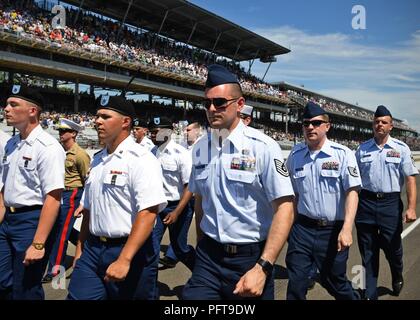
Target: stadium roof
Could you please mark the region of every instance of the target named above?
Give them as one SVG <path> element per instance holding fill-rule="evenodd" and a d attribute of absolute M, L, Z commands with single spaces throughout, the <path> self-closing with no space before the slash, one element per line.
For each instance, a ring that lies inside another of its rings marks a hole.
<path fill-rule="evenodd" d="M 167 37 L 214 53 L 238 61 L 250 60 L 259 58 L 270 63 L 270 57 L 287 53 L 291 51 L 263 37 L 187 1 L 183 0 L 109 0 L 105 1 L 87 0 L 65 0 L 65 2 L 79 7 L 82 2 L 82 9 L 99 13 L 117 20 L 123 21 L 126 14 L 125 22 L 131 25 L 155 32 Z"/>

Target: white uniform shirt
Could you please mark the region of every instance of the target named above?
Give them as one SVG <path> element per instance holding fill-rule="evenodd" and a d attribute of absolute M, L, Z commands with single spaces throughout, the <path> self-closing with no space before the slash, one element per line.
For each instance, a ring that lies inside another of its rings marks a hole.
<path fill-rule="evenodd" d="M 11 138 L 10 135 L 9 135 L 2 130 L 0 130 L 0 169 L 0 177 L 1 177 L 3 165 L 2 164 L 2 160 L 4 156 L 4 149 L 6 145 L 8 140 Z M 3 183 L 0 178 L 0 191 L 3 187 Z"/>
<path fill-rule="evenodd" d="M 272 221 L 274 212 L 270 201 L 286 196 L 294 195 L 290 180 L 279 144 L 264 134 L 252 128 L 246 126 L 240 121 L 238 125 L 223 142 L 220 149 L 218 139 L 211 134 L 206 134 L 198 140 L 193 149 L 193 166 L 189 186 L 190 191 L 202 195 L 202 203 L 203 215 L 200 226 L 205 234 L 221 243 L 252 243 L 266 240 Z"/>
<path fill-rule="evenodd" d="M 26 140 L 21 140 L 19 134 L 11 138 L 8 142 L 5 148 L 5 153 L 2 160 L 3 166 L 3 172 L 2 179 L 4 186 L 4 202 L 6 206 L 21 207 L 26 206 L 39 205 L 43 205 L 46 195 L 51 191 L 64 188 L 64 173 L 65 151 L 55 138 L 47 133 L 38 125 L 29 135 Z"/>
<path fill-rule="evenodd" d="M 140 143 L 140 145 L 144 147 L 148 150 L 151 151 L 155 146 L 151 140 L 146 136 L 145 135 Z"/>
<path fill-rule="evenodd" d="M 176 201 L 180 200 L 184 189 L 184 185 L 189 182 L 191 171 L 191 156 L 185 148 L 171 140 L 162 149 L 156 146 L 152 149 L 152 152 L 161 163 L 164 179 L 163 183 L 166 197 L 168 201 Z"/>
<path fill-rule="evenodd" d="M 113 238 L 124 237 L 130 234 L 132 225 L 138 212 L 150 207 L 158 205 L 161 212 L 167 204 L 163 189 L 162 174 L 159 162 L 149 151 L 135 142 L 131 137 L 127 137 L 111 155 L 105 148 L 94 155 L 89 175 L 85 185 L 84 193 L 81 201 L 85 209 L 90 211 L 89 229 L 91 234 Z"/>

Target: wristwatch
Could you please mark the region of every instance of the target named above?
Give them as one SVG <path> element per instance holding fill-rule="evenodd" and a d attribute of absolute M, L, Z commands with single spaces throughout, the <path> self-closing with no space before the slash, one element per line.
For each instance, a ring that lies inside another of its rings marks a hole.
<path fill-rule="evenodd" d="M 34 243 L 36 242 L 32 243 L 32 246 L 37 250 L 43 250 L 45 246 L 45 244 L 43 243 Z"/>
<path fill-rule="evenodd" d="M 260 258 L 257 263 L 261 266 L 263 270 L 267 277 L 271 275 L 273 270 L 273 264 L 272 264 L 268 261 L 261 258 Z"/>

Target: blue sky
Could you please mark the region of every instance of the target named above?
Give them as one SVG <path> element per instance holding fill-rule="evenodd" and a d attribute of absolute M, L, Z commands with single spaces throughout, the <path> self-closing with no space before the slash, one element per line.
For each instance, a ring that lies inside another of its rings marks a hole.
<path fill-rule="evenodd" d="M 308 89 L 348 102 L 373 110 L 380 104 L 387 105 L 396 118 L 408 120 L 409 125 L 420 132 L 420 0 L 410 0 L 391 1 L 387 0 L 312 0 L 271 0 L 267 1 L 235 0 L 190 0 L 195 4 L 238 24 L 292 50 L 289 54 L 278 57 L 266 77 L 266 81 L 284 81 L 298 85 L 303 85 Z M 362 5 L 366 11 L 366 30 L 353 30 L 352 25 L 353 15 L 352 8 L 356 5 Z M 253 67 L 253 73 L 260 77 L 264 75 L 266 65 L 256 62 Z"/>

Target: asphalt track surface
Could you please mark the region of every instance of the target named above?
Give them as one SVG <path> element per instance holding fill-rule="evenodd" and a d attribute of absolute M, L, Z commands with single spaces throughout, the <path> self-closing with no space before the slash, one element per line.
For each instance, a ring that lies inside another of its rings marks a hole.
<path fill-rule="evenodd" d="M 417 246 L 420 242 L 420 228 L 418 225 L 407 235 L 403 238 L 404 258 L 404 275 L 405 284 L 400 296 L 396 297 L 392 295 L 391 276 L 388 263 L 382 252 L 380 259 L 380 270 L 378 282 L 379 300 L 420 300 L 420 260 L 420 251 Z M 178 263 L 175 268 L 159 270 L 158 283 L 161 300 L 177 300 L 181 298 L 182 288 L 189 278 L 191 273 L 182 263 Z M 275 300 L 284 300 L 286 296 L 287 282 L 287 272 L 285 262 L 285 256 L 287 249 L 287 244 L 283 249 L 275 265 Z M 349 258 L 347 266 L 347 274 L 349 279 L 355 279 L 356 274 L 351 274 L 354 266 L 356 271 L 361 264 L 361 260 L 357 244 L 356 232 L 354 227 L 353 234 L 353 244 L 350 250 Z M 51 283 L 44 284 L 45 295 L 47 300 L 64 300 L 67 294 L 67 290 L 63 289 L 54 289 Z M 318 282 L 313 289 L 307 292 L 307 300 L 331 300 L 333 299 Z M 189 234 L 189 243 L 195 246 L 196 240 L 195 233 L 195 225 L 193 220 Z M 161 244 L 161 256 L 165 251 L 169 241 L 168 232 L 166 232 Z M 74 252 L 74 246 L 69 243 L 67 261 L 70 266 L 72 256 Z M 420 195 L 417 198 L 417 216 L 420 217 Z M 402 199 L 406 207 L 406 193 L 404 189 L 402 193 Z M 417 177 L 417 189 L 419 194 L 420 186 L 420 179 Z M 72 269 L 70 268 L 66 271 L 67 276 L 71 275 Z M 404 229 L 408 228 L 412 224 L 404 224 Z M 66 279 L 66 286 L 68 285 L 69 279 Z M 417 162 L 417 167 L 420 167 L 420 162 Z"/>

